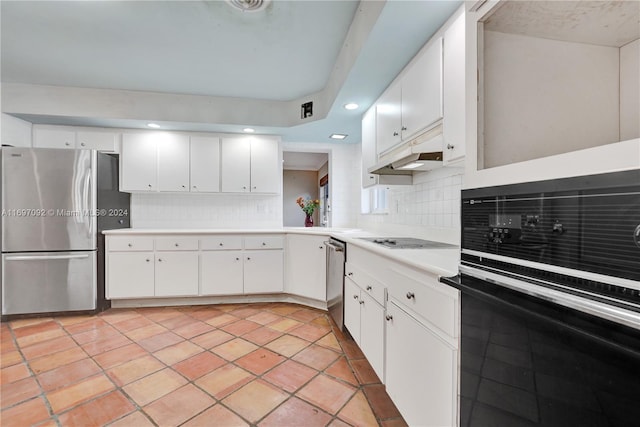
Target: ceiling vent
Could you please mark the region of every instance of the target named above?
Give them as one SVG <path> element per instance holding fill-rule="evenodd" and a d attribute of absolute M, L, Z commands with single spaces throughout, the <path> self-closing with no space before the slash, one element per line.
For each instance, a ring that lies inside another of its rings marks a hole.
<path fill-rule="evenodd" d="M 240 10 L 243 12 L 255 12 L 263 10 L 271 3 L 271 0 L 226 0 L 228 4 L 235 8 Z"/>

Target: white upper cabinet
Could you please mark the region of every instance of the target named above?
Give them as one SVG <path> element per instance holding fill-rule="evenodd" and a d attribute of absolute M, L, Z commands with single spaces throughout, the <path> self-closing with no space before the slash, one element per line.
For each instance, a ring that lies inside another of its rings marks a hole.
<path fill-rule="evenodd" d="M 230 137 L 222 138 L 221 145 L 221 184 L 222 192 L 233 192 L 276 193 L 280 192 L 281 170 L 279 147 L 279 141 L 275 138 L 260 136 Z"/>
<path fill-rule="evenodd" d="M 220 192 L 220 139 L 216 137 L 193 136 L 190 142 L 190 192 Z"/>
<path fill-rule="evenodd" d="M 402 88 L 400 82 L 396 80 L 378 100 L 376 104 L 376 133 L 377 153 L 383 153 L 401 141 L 401 130 L 402 126 L 401 119 L 401 98 Z"/>
<path fill-rule="evenodd" d="M 443 118 L 443 40 L 441 36 L 429 42 L 427 47 L 423 49 L 403 72 L 400 77 L 396 79 L 376 102 L 376 136 L 377 154 L 383 154 L 401 142 L 408 140 Z"/>
<path fill-rule="evenodd" d="M 361 145 L 362 155 L 362 187 L 365 188 L 378 184 L 378 175 L 368 173 L 368 168 L 376 164 L 377 163 L 376 138 L 376 105 L 373 105 L 368 111 L 364 113 L 362 120 L 362 126 L 361 137 L 362 141 Z"/>
<path fill-rule="evenodd" d="M 94 149 L 105 153 L 118 152 L 117 148 L 118 144 L 119 134 L 114 132 L 84 131 L 78 131 L 76 134 L 76 148 L 83 149 Z"/>
<path fill-rule="evenodd" d="M 465 54 L 465 16 L 463 12 L 445 32 L 444 41 L 444 106 L 443 134 L 444 142 L 443 159 L 445 164 L 464 158 L 466 150 L 465 131 Z"/>
<path fill-rule="evenodd" d="M 89 131 L 85 130 L 77 131 L 74 127 L 56 126 L 43 126 L 37 125 L 33 127 L 33 146 L 39 148 L 81 149 L 94 149 L 102 152 L 106 152 L 110 153 L 117 152 L 117 143 L 119 138 L 119 134 L 115 132 L 103 131 Z"/>
<path fill-rule="evenodd" d="M 159 191 L 177 192 L 184 192 L 189 191 L 190 159 L 189 142 L 189 136 L 167 133 L 157 134 L 156 138 L 158 161 L 158 187 Z"/>
<path fill-rule="evenodd" d="M 157 133 L 153 132 L 146 133 L 142 133 L 123 134 L 122 151 L 120 159 L 121 169 L 121 175 L 120 190 L 137 192 L 140 191 L 157 191 L 157 145 L 156 141 Z"/>
<path fill-rule="evenodd" d="M 430 42 L 429 46 L 424 51 L 420 53 L 416 61 L 411 64 L 402 79 L 402 88 L 401 115 L 402 121 L 401 134 L 402 140 L 407 140 L 419 132 L 442 118 L 443 114 L 442 102 L 443 72 L 443 39 L 440 37 Z"/>
<path fill-rule="evenodd" d="M 251 140 L 247 137 L 231 137 L 225 138 L 223 137 L 221 141 L 221 170 L 222 192 L 250 192 L 251 159 Z"/>
<path fill-rule="evenodd" d="M 279 193 L 281 178 L 280 171 L 281 167 L 279 151 L 279 144 L 277 139 L 265 137 L 251 137 L 251 192 L 266 193 Z"/>

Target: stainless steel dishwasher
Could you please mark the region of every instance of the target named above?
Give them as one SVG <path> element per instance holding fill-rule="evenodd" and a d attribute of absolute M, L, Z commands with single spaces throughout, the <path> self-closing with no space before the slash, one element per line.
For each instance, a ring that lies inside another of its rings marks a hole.
<path fill-rule="evenodd" d="M 346 247 L 345 243 L 336 239 L 331 238 L 330 240 L 325 242 L 327 250 L 327 270 L 326 274 L 327 288 L 327 307 L 330 315 L 334 320 L 341 331 L 343 327 L 343 296 Z"/>

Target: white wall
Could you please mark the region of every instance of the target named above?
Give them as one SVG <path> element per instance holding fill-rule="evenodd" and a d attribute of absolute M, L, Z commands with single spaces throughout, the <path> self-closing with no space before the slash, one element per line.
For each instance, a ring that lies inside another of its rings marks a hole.
<path fill-rule="evenodd" d="M 640 38 L 620 48 L 620 136 L 621 140 L 626 140 L 634 138 L 640 138 Z"/>
<path fill-rule="evenodd" d="M 460 198 L 464 169 L 444 167 L 435 170 L 414 175 L 414 184 L 409 186 L 389 187 L 389 214 L 360 214 L 358 221 L 358 227 L 372 230 L 387 234 L 397 233 L 458 244 L 460 240 Z"/>
<path fill-rule="evenodd" d="M 297 197 L 303 197 L 303 199 L 318 199 L 318 171 L 284 170 L 283 173 L 283 223 L 285 227 L 303 227 L 306 215 L 296 203 Z M 315 210 L 313 217 L 315 227 L 319 225 L 318 216 L 318 211 Z"/>
<path fill-rule="evenodd" d="M 26 121 L 17 118 L 7 114 L 1 113 L 1 133 L 0 140 L 1 144 L 23 147 L 30 147 L 32 144 L 32 124 Z"/>
<path fill-rule="evenodd" d="M 488 31 L 484 32 L 484 167 L 489 168 L 607 144 L 619 141 L 619 48 L 567 42 Z"/>

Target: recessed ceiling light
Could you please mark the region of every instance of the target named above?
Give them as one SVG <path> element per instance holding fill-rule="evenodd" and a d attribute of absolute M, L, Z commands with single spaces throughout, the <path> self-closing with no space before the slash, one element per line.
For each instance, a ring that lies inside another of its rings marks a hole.
<path fill-rule="evenodd" d="M 160 125 L 159 125 L 155 123 L 148 123 L 147 126 L 151 128 L 160 128 Z"/>
<path fill-rule="evenodd" d="M 344 108 L 348 110 L 354 110 L 358 108 L 359 106 L 358 104 L 354 103 L 348 103 L 344 105 Z"/>
<path fill-rule="evenodd" d="M 255 129 L 251 128 L 247 128 L 249 127 L 243 129 L 243 131 L 247 133 L 254 133 L 255 131 Z"/>
<path fill-rule="evenodd" d="M 333 139 L 341 140 L 345 139 L 348 135 L 344 134 L 334 134 L 330 135 L 330 138 Z"/>

